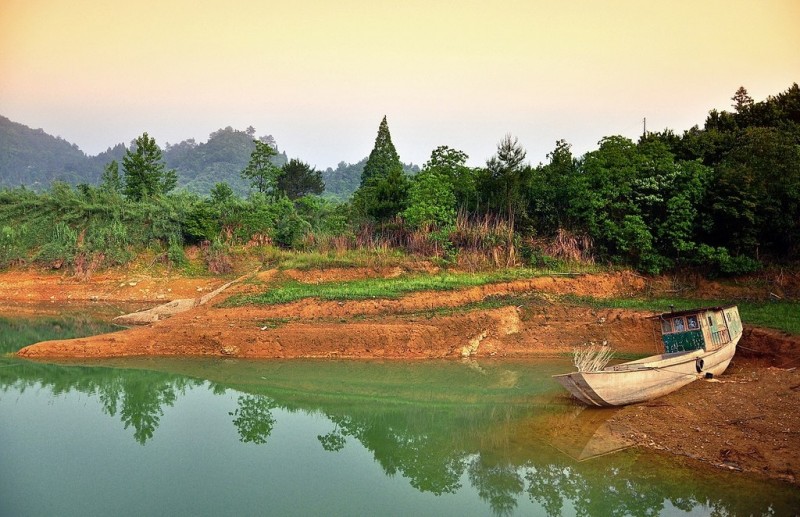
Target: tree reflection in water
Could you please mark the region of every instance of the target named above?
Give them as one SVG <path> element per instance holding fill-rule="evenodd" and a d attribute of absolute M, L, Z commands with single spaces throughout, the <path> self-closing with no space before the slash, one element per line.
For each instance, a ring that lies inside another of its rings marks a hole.
<path fill-rule="evenodd" d="M 265 396 L 251 395 L 242 395 L 237 398 L 238 408 L 228 414 L 235 417 L 233 423 L 236 427 L 239 433 L 240 438 L 243 443 L 265 444 L 275 424 L 275 419 L 271 410 L 279 406 L 270 398 Z"/>
<path fill-rule="evenodd" d="M 516 508 L 518 496 L 524 492 L 525 487 L 524 482 L 517 468 L 508 464 L 504 465 L 496 463 L 492 464 L 486 462 L 481 456 L 477 456 L 470 462 L 468 470 L 470 482 L 482 500 L 487 501 L 496 515 L 511 515 Z"/>
<path fill-rule="evenodd" d="M 206 386 L 210 392 L 220 395 L 237 390 L 236 408 L 229 415 L 242 443 L 266 444 L 278 420 L 276 410 L 325 416 L 332 423 L 332 431 L 315 437 L 325 452 L 340 453 L 356 442 L 367 449 L 388 476 L 400 474 L 417 490 L 438 495 L 455 493 L 462 489 L 465 479 L 496 515 L 513 514 L 524 496 L 550 514 L 653 516 L 668 509 L 667 504 L 688 512 L 700 506 L 717 515 L 780 513 L 800 503 L 798 495 L 790 493 L 776 503 L 769 498 L 747 498 L 747 494 L 764 488 L 758 482 L 695 471 L 629 451 L 621 454 L 578 463 L 546 444 L 529 438 L 532 414 L 572 411 L 555 405 L 484 403 L 478 394 L 461 405 L 459 397 L 424 394 L 424 400 L 355 396 L 347 390 L 334 392 L 315 386 L 306 373 L 288 370 L 286 377 L 303 379 L 303 390 L 277 389 L 266 383 L 239 385 L 147 370 L 48 365 L 2 358 L 10 367 L 0 368 L 0 388 L 5 390 L 41 386 L 48 387 L 56 394 L 74 390 L 97 396 L 106 415 L 119 417 L 125 429 L 132 428 L 134 440 L 144 446 L 153 436 L 160 423 L 164 406 L 173 406 L 186 389 Z M 452 377 L 445 376 L 441 389 L 453 391 Z M 426 378 L 436 375 L 435 368 L 425 372 Z M 316 365 L 318 374 L 327 365 Z M 221 378 L 238 378 L 228 373 Z"/>

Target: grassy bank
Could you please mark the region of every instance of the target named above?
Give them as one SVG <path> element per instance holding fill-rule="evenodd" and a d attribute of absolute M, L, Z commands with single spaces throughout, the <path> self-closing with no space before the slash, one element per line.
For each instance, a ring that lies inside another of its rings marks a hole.
<path fill-rule="evenodd" d="M 598 299 L 589 297 L 582 297 L 569 296 L 561 298 L 566 302 L 592 306 L 598 308 L 620 308 L 661 312 L 669 311 L 672 305 L 677 311 L 697 307 L 727 305 L 734 304 L 738 306 L 742 320 L 745 325 L 749 324 L 781 330 L 796 335 L 800 335 L 800 302 L 792 301 L 758 301 L 714 300 L 679 298 Z"/>
<path fill-rule="evenodd" d="M 420 291 L 447 291 L 539 276 L 549 273 L 541 270 L 517 268 L 481 273 L 461 273 L 417 274 L 392 278 L 378 278 L 364 279 L 342 282 L 329 282 L 317 284 L 306 284 L 294 281 L 278 281 L 263 293 L 235 296 L 226 301 L 226 306 L 259 305 L 286 303 L 307 298 L 316 298 L 322 300 L 337 301 L 373 299 L 395 299 L 410 293 Z"/>

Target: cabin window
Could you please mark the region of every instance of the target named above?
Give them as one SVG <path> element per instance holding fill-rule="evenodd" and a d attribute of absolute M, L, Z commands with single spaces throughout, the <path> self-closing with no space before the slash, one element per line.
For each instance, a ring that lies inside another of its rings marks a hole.
<path fill-rule="evenodd" d="M 697 316 L 688 316 L 687 319 L 687 325 L 688 329 L 692 330 L 697 329 L 699 328 Z"/>
<path fill-rule="evenodd" d="M 674 318 L 673 321 L 673 327 L 675 332 L 681 332 L 685 330 L 685 326 L 683 318 Z"/>
<path fill-rule="evenodd" d="M 663 320 L 661 321 L 662 327 L 662 333 L 665 334 L 671 333 L 672 331 L 671 325 L 669 320 Z"/>

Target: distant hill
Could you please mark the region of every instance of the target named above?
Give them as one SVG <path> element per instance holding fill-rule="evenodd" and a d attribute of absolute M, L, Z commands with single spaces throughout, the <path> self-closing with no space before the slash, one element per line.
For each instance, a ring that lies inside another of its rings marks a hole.
<path fill-rule="evenodd" d="M 12 187 L 23 186 L 35 189 L 48 188 L 53 181 L 63 181 L 73 184 L 84 182 L 89 183 L 97 183 L 103 167 L 102 157 L 89 157 L 78 148 L 76 144 L 71 144 L 62 138 L 49 135 L 41 129 L 33 129 L 0 116 L 0 186 Z"/>
<path fill-rule="evenodd" d="M 166 145 L 164 151 L 164 159 L 168 167 L 176 170 L 178 174 L 178 186 L 199 194 L 207 194 L 217 182 L 227 182 L 237 194 L 244 195 L 251 189 L 248 181 L 242 179 L 240 173 L 247 165 L 255 145 L 253 141 L 255 132 L 252 127 L 244 131 L 236 130 L 229 126 L 211 134 L 207 142 L 198 144 L 194 139 L 185 140 L 175 145 Z M 283 166 L 288 160 L 286 153 L 281 151 L 273 160 L 273 164 Z M 277 144 L 270 134 L 258 139 L 277 148 Z"/>
<path fill-rule="evenodd" d="M 53 181 L 62 181 L 74 185 L 81 183 L 98 184 L 105 165 L 114 160 L 121 161 L 127 149 L 126 144 L 120 143 L 95 156 L 90 156 L 62 138 L 49 135 L 41 129 L 34 129 L 0 116 L 0 187 L 14 187 L 23 186 L 36 190 L 48 189 Z M 226 127 L 211 134 L 207 142 L 198 144 L 193 138 L 174 145 L 166 144 L 162 149 L 165 163 L 178 171 L 178 187 L 203 195 L 208 193 L 217 182 L 227 182 L 240 196 L 249 192 L 249 184 L 241 178 L 240 172 L 247 164 L 254 146 L 255 130 L 251 127 L 244 131 Z M 274 160 L 276 165 L 281 166 L 288 161 L 285 153 L 279 153 Z M 259 139 L 277 147 L 274 139 L 270 134 Z"/>
<path fill-rule="evenodd" d="M 114 160 L 121 162 L 127 148 L 124 143 L 120 143 L 95 156 L 90 156 L 62 138 L 49 135 L 41 129 L 34 129 L 0 116 L 0 188 L 24 186 L 36 190 L 48 189 L 53 181 L 62 181 L 74 185 L 81 183 L 98 184 L 105 165 Z M 198 143 L 192 138 L 176 144 L 163 144 L 162 150 L 165 164 L 178 172 L 178 187 L 205 196 L 217 182 L 227 182 L 237 194 L 246 195 L 251 187 L 239 174 L 247 164 L 254 147 L 255 129 L 237 130 L 229 126 L 211 134 L 206 143 Z M 341 200 L 348 199 L 360 184 L 361 174 L 367 157 L 354 164 L 340 162 L 335 169 L 329 168 L 321 172 L 326 185 L 326 195 Z M 288 161 L 287 153 L 281 152 L 273 160 L 280 167 Z M 404 164 L 404 170 L 412 175 L 420 170 L 415 164 Z M 270 134 L 257 138 L 277 148 L 275 140 Z"/>

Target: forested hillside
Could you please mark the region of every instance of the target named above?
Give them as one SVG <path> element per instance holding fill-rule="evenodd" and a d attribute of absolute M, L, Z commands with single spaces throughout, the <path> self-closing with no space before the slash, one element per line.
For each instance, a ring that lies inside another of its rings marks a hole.
<path fill-rule="evenodd" d="M 249 189 L 249 183 L 242 178 L 240 173 L 246 166 L 254 148 L 255 130 L 251 127 L 244 131 L 236 130 L 229 126 L 210 134 L 207 142 L 198 144 L 194 139 L 188 139 L 174 145 L 165 145 L 164 158 L 167 166 L 176 170 L 178 174 L 178 188 L 182 187 L 193 193 L 207 195 L 217 182 L 225 182 L 239 195 L 245 195 Z M 283 151 L 274 157 L 273 162 L 276 166 L 282 166 L 289 160 Z M 277 150 L 277 145 L 271 134 L 257 139 L 270 145 Z"/>
<path fill-rule="evenodd" d="M 468 154 L 445 145 L 434 148 L 428 161 L 417 174 L 409 174 L 392 142 L 386 117 L 381 121 L 372 151 L 367 159 L 320 172 L 296 157 L 287 161 L 268 136 L 253 140 L 254 131 L 219 130 L 204 144 L 187 141 L 161 149 L 145 132 L 127 150 L 120 146 L 110 150 L 105 159 L 122 152 L 122 159 L 108 162 L 96 185 L 55 183 L 49 191 L 0 190 L 0 266 L 38 261 L 74 264 L 123 262 L 143 247 L 159 249 L 170 262 L 181 263 L 183 244 L 198 243 L 206 247 L 210 268 L 217 271 L 232 248 L 246 244 L 330 252 L 365 248 L 396 249 L 475 267 L 491 264 L 549 265 L 561 261 L 620 265 L 651 273 L 690 268 L 714 275 L 733 275 L 756 271 L 764 266 L 797 267 L 800 250 L 800 89 L 795 83 L 785 91 L 756 103 L 742 86 L 732 95 L 732 111 L 711 110 L 704 124 L 678 134 L 671 130 L 645 134 L 637 141 L 614 134 L 601 139 L 596 150 L 574 157 L 569 143 L 559 139 L 545 163 L 533 166 L 526 161 L 526 150 L 512 134 L 500 138 L 496 153 L 482 167 L 467 167 Z M 78 158 L 81 152 L 62 141 L 18 126 L 11 127 L 28 138 L 67 148 Z M 176 186 L 185 185 L 209 197 L 174 190 Z M 8 155 L 23 156 L 17 143 L 9 146 Z M 328 197 L 323 195 L 323 179 L 329 183 Z M 72 161 L 58 170 L 74 170 Z"/>
<path fill-rule="evenodd" d="M 76 146 L 59 137 L 54 137 L 45 133 L 42 129 L 33 129 L 0 116 L 0 186 L 25 186 L 37 189 L 48 188 L 53 181 L 62 181 L 74 184 L 82 182 L 95 183 L 99 180 L 103 165 L 100 161 L 87 156 Z"/>
<path fill-rule="evenodd" d="M 99 185 L 103 168 L 113 160 L 120 162 L 128 147 L 121 142 L 96 156 L 88 156 L 76 146 L 59 137 L 50 136 L 41 129 L 33 129 L 0 116 L 0 186 L 12 187 L 23 186 L 38 191 L 49 188 L 54 180 L 74 185 L 82 184 Z M 207 195 L 217 182 L 226 182 L 238 195 L 245 195 L 249 189 L 247 181 L 243 180 L 240 173 L 245 167 L 254 148 L 255 130 L 251 127 L 244 131 L 236 130 L 229 126 L 211 134 L 207 142 L 198 144 L 193 138 L 174 145 L 164 144 L 163 156 L 167 166 L 178 171 L 178 188 L 184 188 L 194 193 Z M 286 153 L 281 151 L 273 160 L 280 167 L 288 161 Z M 278 149 L 274 139 L 270 134 L 258 138 Z"/>

